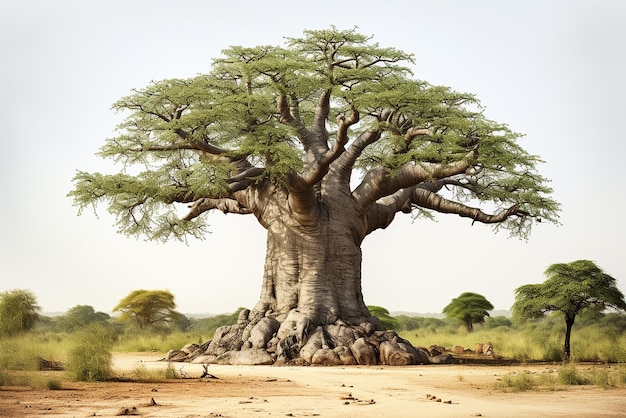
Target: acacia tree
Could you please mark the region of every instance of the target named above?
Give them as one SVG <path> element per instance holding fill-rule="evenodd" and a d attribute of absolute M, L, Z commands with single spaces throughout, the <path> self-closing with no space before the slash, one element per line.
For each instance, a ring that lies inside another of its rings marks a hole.
<path fill-rule="evenodd" d="M 479 294 L 470 292 L 464 292 L 459 297 L 455 298 L 443 309 L 443 313 L 448 317 L 460 320 L 464 325 L 468 332 L 473 332 L 473 323 L 485 323 L 485 318 L 489 316 L 489 311 L 494 309 L 493 305 L 483 296 Z"/>
<path fill-rule="evenodd" d="M 39 313 L 41 309 L 37 303 L 36 297 L 31 291 L 22 289 L 16 289 L 0 294 L 0 335 L 14 335 L 31 329 L 39 318 Z"/>
<path fill-rule="evenodd" d="M 163 290 L 144 290 L 142 289 L 133 291 L 119 302 L 112 311 L 121 311 L 120 320 L 133 320 L 141 330 L 142 329 L 159 324 L 169 323 L 178 319 L 183 315 L 175 310 L 176 305 L 174 301 L 174 297 L 171 292 Z"/>
<path fill-rule="evenodd" d="M 158 240 L 205 236 L 207 214 L 213 211 L 254 216 L 267 232 L 266 257 L 260 300 L 252 310 L 240 314 L 238 330 L 215 335 L 212 349 L 236 351 L 242 347 L 266 350 L 274 357 L 292 358 L 314 337 L 311 344 L 326 347 L 351 346 L 357 362 L 378 362 L 357 353 L 370 352 L 372 340 L 358 350 L 352 342 L 371 335 L 381 325 L 368 311 L 361 293 L 361 244 L 373 231 L 386 228 L 399 213 L 430 217 L 435 213 L 455 214 L 526 238 L 535 219 L 556 222 L 558 204 L 551 199 L 547 180 L 535 171 L 540 159 L 517 145 L 520 135 L 484 116 L 479 101 L 473 96 L 415 79 L 407 66 L 414 62 L 412 56 L 396 49 L 383 47 L 353 30 L 332 29 L 306 32 L 302 38 L 287 38 L 286 46 L 230 47 L 213 64 L 210 72 L 190 79 L 172 79 L 155 82 L 114 103 L 114 109 L 128 113 L 117 137 L 107 140 L 99 154 L 137 169 L 110 175 L 78 171 L 71 196 L 81 209 L 104 201 L 117 217 L 120 232 Z M 262 321 L 265 338 L 249 341 L 250 330 Z M 350 328 L 349 336 L 337 337 L 327 328 L 332 325 Z M 320 362 L 336 362 L 336 353 L 318 357 Z"/>
<path fill-rule="evenodd" d="M 565 318 L 566 329 L 563 350 L 564 360 L 571 360 L 571 347 L 570 342 L 571 332 L 577 315 L 585 310 L 596 309 L 603 310 L 609 308 L 626 310 L 626 304 L 623 293 L 616 287 L 616 279 L 607 274 L 593 262 L 588 260 L 578 260 L 573 262 L 553 264 L 546 269 L 545 274 L 548 278 L 544 283 L 524 285 L 515 290 L 516 298 L 513 308 L 514 314 L 520 318 L 525 319 L 539 318 L 551 312 L 561 313 Z"/>

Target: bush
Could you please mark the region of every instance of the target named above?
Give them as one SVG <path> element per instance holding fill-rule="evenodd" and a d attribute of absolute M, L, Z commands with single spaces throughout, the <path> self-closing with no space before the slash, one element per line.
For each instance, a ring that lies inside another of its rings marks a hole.
<path fill-rule="evenodd" d="M 538 385 L 537 381 L 535 380 L 533 376 L 527 373 L 523 373 L 521 374 L 509 374 L 503 377 L 496 385 L 496 389 L 504 390 L 508 390 L 518 392 L 533 390 L 537 389 Z"/>
<path fill-rule="evenodd" d="M 110 328 L 102 325 L 92 325 L 77 333 L 75 337 L 75 345 L 69 352 L 66 367 L 67 372 L 72 379 L 79 381 L 103 381 L 109 379 L 112 375 L 112 358 L 111 349 L 113 342 L 113 334 Z"/>
<path fill-rule="evenodd" d="M 13 337 L 0 338 L 0 369 L 8 370 L 31 371 L 38 370 L 39 363 L 38 359 L 41 358 L 52 361 L 60 361 L 64 356 L 67 350 L 64 339 L 60 336 L 55 336 L 58 338 L 50 338 L 50 334 L 37 334 L 30 332 L 26 332 Z"/>
<path fill-rule="evenodd" d="M 565 385 L 586 385 L 590 383 L 590 380 L 581 374 L 574 365 L 565 365 L 560 368 L 558 372 L 559 382 Z"/>

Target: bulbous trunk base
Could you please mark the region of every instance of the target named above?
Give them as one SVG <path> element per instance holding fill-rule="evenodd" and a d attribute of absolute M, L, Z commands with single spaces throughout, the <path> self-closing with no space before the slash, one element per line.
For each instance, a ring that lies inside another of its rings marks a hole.
<path fill-rule="evenodd" d="M 384 331 L 376 317 L 353 318 L 350 322 L 340 319 L 331 324 L 316 324 L 293 308 L 282 322 L 275 318 L 246 310 L 241 311 L 236 324 L 219 328 L 215 333 L 214 339 L 200 346 L 190 345 L 179 351 L 169 353 L 168 360 L 208 364 L 267 365 L 375 365 L 379 364 L 399 366 L 431 363 L 429 353 L 424 349 L 416 348 L 392 331 Z"/>

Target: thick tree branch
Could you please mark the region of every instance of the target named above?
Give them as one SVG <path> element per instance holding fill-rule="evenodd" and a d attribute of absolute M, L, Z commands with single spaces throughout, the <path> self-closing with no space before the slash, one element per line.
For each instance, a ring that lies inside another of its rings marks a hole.
<path fill-rule="evenodd" d="M 328 137 L 328 133 L 326 129 L 326 123 L 330 110 L 330 106 L 331 90 L 327 89 L 320 95 L 316 109 L 313 124 L 313 130 L 318 140 L 318 141 L 322 141 L 327 144 Z"/>
<path fill-rule="evenodd" d="M 351 115 L 347 118 L 343 115 L 338 116 L 337 121 L 338 126 L 337 139 L 332 148 L 324 153 L 311 168 L 302 175 L 301 187 L 309 187 L 317 183 L 328 173 L 330 164 L 342 155 L 345 151 L 345 146 L 349 140 L 348 134 L 347 134 L 349 127 L 353 125 L 359 121 L 360 117 L 358 110 L 357 111 L 354 107 Z"/>
<path fill-rule="evenodd" d="M 355 139 L 347 150 L 340 155 L 332 165 L 331 169 L 337 173 L 337 178 L 339 178 L 346 182 L 349 182 L 354 165 L 359 157 L 367 146 L 377 141 L 381 137 L 382 131 L 372 129 L 362 133 Z"/>
<path fill-rule="evenodd" d="M 192 205 L 190 205 L 190 212 L 181 220 L 189 221 L 197 217 L 208 210 L 217 209 L 225 213 L 248 214 L 252 213 L 250 209 L 244 206 L 236 200 L 229 198 L 214 199 L 210 198 L 203 198 L 198 200 Z"/>
<path fill-rule="evenodd" d="M 397 212 L 410 213 L 414 207 L 418 206 L 425 209 L 429 209 L 441 213 L 449 213 L 456 214 L 462 217 L 470 218 L 475 222 L 487 224 L 501 223 L 512 216 L 525 217 L 531 214 L 520 209 L 518 203 L 495 214 L 488 214 L 477 208 L 444 198 L 435 192 L 446 182 L 433 182 L 400 190 L 392 195 L 382 198 L 368 210 L 368 233 L 378 229 L 384 229 L 391 223 Z"/>
<path fill-rule="evenodd" d="M 295 128 L 299 130 L 304 129 L 304 125 L 301 120 L 298 112 L 295 112 L 298 106 L 294 105 L 290 106 L 289 99 L 285 94 L 281 94 L 277 99 L 277 106 L 280 117 L 279 121 Z"/>
<path fill-rule="evenodd" d="M 159 152 L 166 151 L 189 150 L 196 150 L 205 152 L 209 154 L 216 155 L 223 155 L 226 151 L 218 147 L 211 145 L 206 142 L 202 141 L 193 141 L 188 143 L 165 145 L 152 145 L 148 147 L 143 148 L 134 150 L 127 150 L 127 152 Z"/>
<path fill-rule="evenodd" d="M 411 161 L 403 165 L 400 169 L 393 173 L 386 169 L 381 167 L 370 170 L 364 178 L 360 185 L 354 190 L 353 197 L 360 208 L 364 212 L 375 202 L 382 197 L 391 195 L 399 190 L 417 185 L 421 183 L 442 179 L 465 173 L 472 166 L 465 159 L 446 164 L 436 163 L 428 163 L 418 164 Z M 474 150 L 467 155 L 468 158 L 474 155 Z"/>
<path fill-rule="evenodd" d="M 230 178 L 225 181 L 229 184 L 228 190 L 231 195 L 236 192 L 243 190 L 247 188 L 255 181 L 255 177 L 262 175 L 265 169 L 261 167 L 250 167 L 237 175 Z"/>

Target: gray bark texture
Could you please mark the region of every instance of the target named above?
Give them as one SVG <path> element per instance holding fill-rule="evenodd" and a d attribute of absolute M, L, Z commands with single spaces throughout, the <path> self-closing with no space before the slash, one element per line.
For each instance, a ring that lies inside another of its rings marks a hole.
<path fill-rule="evenodd" d="M 218 329 L 211 341 L 190 354 L 187 359 L 197 362 L 231 364 L 305 364 L 326 365 L 385 364 L 394 365 L 427 364 L 429 360 L 427 351 L 416 348 L 393 332 L 385 330 L 376 317 L 371 316 L 364 302 L 361 289 L 361 243 L 367 232 L 367 217 L 359 213 L 351 196 L 326 201 L 323 192 L 318 194 L 318 204 L 313 217 L 287 215 L 290 204 L 286 195 L 262 200 L 268 203 L 258 217 L 267 230 L 267 241 L 264 277 L 259 301 L 253 309 L 241 311 L 238 323 Z"/>

